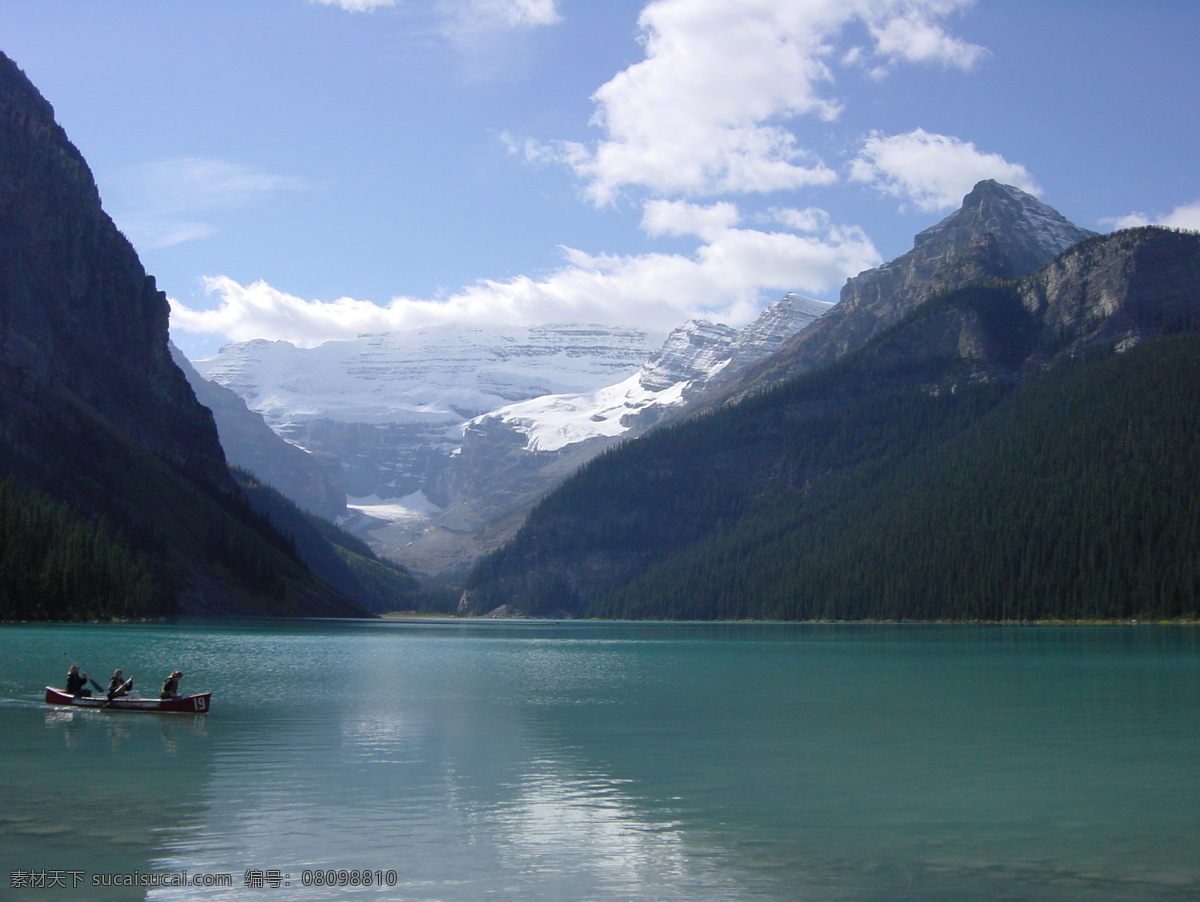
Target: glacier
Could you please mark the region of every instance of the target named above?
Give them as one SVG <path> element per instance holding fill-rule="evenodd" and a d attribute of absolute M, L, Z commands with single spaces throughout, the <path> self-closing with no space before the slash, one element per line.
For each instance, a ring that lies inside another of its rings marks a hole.
<path fill-rule="evenodd" d="M 499 327 L 447 325 L 361 337 L 302 349 L 287 342 L 260 340 L 232 344 L 193 365 L 204 377 L 234 391 L 282 437 L 306 449 L 335 455 L 341 462 L 349 507 L 356 515 L 346 524 L 381 552 L 423 573 L 460 565 L 495 543 L 479 533 L 508 534 L 494 526 L 503 519 L 523 516 L 529 505 L 576 467 L 616 441 L 637 436 L 705 388 L 767 356 L 833 305 L 788 293 L 742 330 L 704 320 L 692 320 L 667 335 L 630 327 L 570 324 Z"/>

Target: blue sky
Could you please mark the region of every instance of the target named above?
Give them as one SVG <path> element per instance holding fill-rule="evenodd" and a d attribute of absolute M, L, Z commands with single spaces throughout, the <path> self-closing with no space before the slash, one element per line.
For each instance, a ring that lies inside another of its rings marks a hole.
<path fill-rule="evenodd" d="M 0 0 L 0 46 L 41 89 L 95 174 L 106 207 L 171 299 L 173 339 L 195 360 L 232 341 L 269 337 L 303 344 L 444 322 L 609 322 L 665 331 L 697 315 L 739 326 L 788 290 L 832 301 L 847 277 L 909 250 L 915 233 L 946 216 L 978 179 L 991 177 L 1027 189 L 1080 225 L 1101 231 L 1148 221 L 1200 229 L 1200 3 L 1190 0 L 393 0 L 207 0 L 203 2 Z"/>

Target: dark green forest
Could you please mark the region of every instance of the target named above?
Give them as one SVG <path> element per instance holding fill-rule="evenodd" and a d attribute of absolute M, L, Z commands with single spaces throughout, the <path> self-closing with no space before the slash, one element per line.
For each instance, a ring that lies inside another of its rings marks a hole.
<path fill-rule="evenodd" d="M 293 502 L 245 470 L 231 468 L 238 483 L 246 493 L 252 507 L 270 521 L 271 525 L 289 540 L 293 552 L 318 576 L 371 611 L 380 613 L 428 608 L 431 603 L 416 580 L 403 566 L 378 558 L 366 543 L 330 522 L 301 509 Z"/>
<path fill-rule="evenodd" d="M 468 585 L 479 611 L 494 602 L 510 602 L 533 612 L 608 618 L 978 620 L 1197 618 L 1200 579 L 1200 337 L 1190 333 L 1146 342 L 1127 352 L 1065 362 L 1032 379 L 961 383 L 939 392 L 911 378 L 884 385 L 860 357 L 735 406 L 639 440 L 597 459 L 537 509 L 514 545 L 481 562 Z"/>
<path fill-rule="evenodd" d="M 161 541 L 150 539 L 150 530 L 132 535 L 99 513 L 81 514 L 74 507 L 9 478 L 0 482 L 0 620 L 141 619 L 177 614 L 175 599 L 181 574 Z M 285 599 L 288 590 L 276 573 L 279 553 L 294 562 L 301 562 L 331 586 L 373 611 L 412 610 L 424 604 L 417 581 L 400 566 L 380 560 L 364 543 L 330 523 L 305 512 L 243 470 L 235 473 L 250 503 L 240 516 L 258 535 L 250 542 L 246 534 L 218 518 L 208 522 L 203 544 L 204 561 L 238 575 L 248 587 Z M 263 537 L 276 553 L 264 552 Z"/>
<path fill-rule="evenodd" d="M 141 618 L 172 613 L 173 606 L 160 575 L 148 559 L 132 552 L 111 536 L 111 531 L 102 521 L 78 516 L 70 507 L 6 478 L 0 485 L 0 620 L 37 619 Z"/>
<path fill-rule="evenodd" d="M 284 616 L 309 612 L 315 598 L 332 594 L 344 615 L 366 612 L 342 593 L 333 593 L 312 575 L 300 558 L 295 542 L 277 531 L 266 514 L 256 511 L 238 488 L 214 490 L 198 475 L 194 481 L 114 432 L 103 421 L 80 410 L 70 417 L 62 416 L 53 442 L 29 443 L 0 441 L 0 480 L 5 480 L 4 529 L 0 536 L 0 558 L 5 564 L 2 619 L 79 619 L 249 612 Z"/>

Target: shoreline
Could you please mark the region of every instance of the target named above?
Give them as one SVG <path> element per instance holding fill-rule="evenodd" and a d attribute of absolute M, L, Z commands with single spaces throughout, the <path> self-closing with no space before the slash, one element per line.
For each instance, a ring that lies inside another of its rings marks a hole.
<path fill-rule="evenodd" d="M 303 620 L 332 622 L 351 620 L 365 622 L 510 623 L 562 624 L 583 623 L 759 624 L 828 625 L 881 625 L 1008 626 L 1124 626 L 1128 627 L 1173 626 L 1200 627 L 1200 619 L 1185 618 L 1164 620 L 1140 619 L 961 620 L 948 619 L 926 620 L 883 620 L 871 619 L 849 620 L 827 619 L 799 620 L 767 620 L 753 619 L 731 620 L 629 620 L 594 618 L 561 618 L 518 616 L 514 617 L 464 616 L 436 612 L 396 611 L 377 614 L 375 618 L 313 617 L 264 617 L 260 615 L 241 617 L 236 616 L 163 618 L 127 618 L 72 620 L 42 620 L 34 619 L 0 620 L 0 625 L 61 624 L 81 625 L 148 624 L 167 624 L 185 622 L 218 622 L 227 620 L 288 621 Z"/>

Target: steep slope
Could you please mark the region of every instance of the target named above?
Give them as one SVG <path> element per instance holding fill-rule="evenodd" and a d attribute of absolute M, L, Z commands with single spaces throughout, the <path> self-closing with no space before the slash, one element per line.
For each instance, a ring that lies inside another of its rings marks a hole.
<path fill-rule="evenodd" d="M 596 460 L 537 507 L 513 542 L 479 564 L 469 581 L 463 609 L 482 612 L 505 603 L 531 612 L 640 617 L 807 617 L 976 618 L 1195 616 L 1199 569 L 1194 469 L 1200 462 L 1193 369 L 1200 361 L 1200 235 L 1149 228 L 1092 238 L 1021 280 L 960 288 L 931 298 L 836 363 L 765 393 L 643 438 Z"/>
<path fill-rule="evenodd" d="M 61 568 L 35 598 L 14 594 L 12 585 L 0 587 L 0 617 L 62 617 L 188 613 L 362 614 L 364 610 L 315 579 L 296 558 L 288 543 L 252 510 L 228 472 L 210 412 L 200 404 L 167 350 L 168 301 L 146 274 L 131 246 L 104 213 L 90 170 L 55 121 L 52 109 L 12 61 L 0 54 L 0 398 L 0 478 L 9 484 L 8 503 L 17 511 L 25 504 L 54 512 L 43 519 L 39 553 L 22 528 L 5 532 L 0 556 L 34 570 L 54 558 Z M 84 594 L 88 573 L 102 549 L 106 555 L 123 555 L 141 573 L 138 610 L 123 607 L 121 581 L 112 581 L 100 595 Z"/>
<path fill-rule="evenodd" d="M 236 393 L 202 377 L 180 351 L 171 344 L 172 358 L 185 376 L 200 402 L 212 412 L 222 448 L 229 463 L 248 471 L 305 510 L 332 522 L 346 515 L 346 499 L 340 463 L 334 455 L 308 451 L 279 437 L 266 423 L 262 415 L 250 410 Z"/>
<path fill-rule="evenodd" d="M 445 610 L 446 604 L 422 591 L 416 580 L 402 566 L 379 559 L 365 543 L 320 516 L 304 511 L 272 487 L 263 484 L 252 474 L 235 468 L 234 473 L 254 509 L 292 542 L 297 555 L 309 569 L 326 583 L 370 610 L 379 613 L 421 610 Z"/>
<path fill-rule="evenodd" d="M 961 287 L 993 279 L 1008 280 L 1029 274 L 1074 244 L 1097 233 L 1077 227 L 1052 208 L 1019 189 L 988 179 L 977 184 L 953 214 L 915 237 L 913 250 L 882 266 L 849 279 L 838 303 L 823 317 L 783 346 L 776 354 L 699 399 L 689 411 L 700 412 L 754 392 L 768 389 L 800 374 L 828 364 L 863 345 L 868 339 L 900 320 L 927 299 Z"/>
<path fill-rule="evenodd" d="M 208 411 L 201 407 L 169 355 L 166 342 L 168 311 L 166 300 L 146 274 L 130 244 L 101 210 L 99 195 L 85 161 L 53 119 L 53 110 L 11 60 L 0 55 L 0 350 L 0 375 L 8 391 L 3 414 L 15 436 L 30 430 L 45 413 L 47 399 L 82 406 L 100 416 L 132 442 L 224 492 L 235 493 Z"/>

